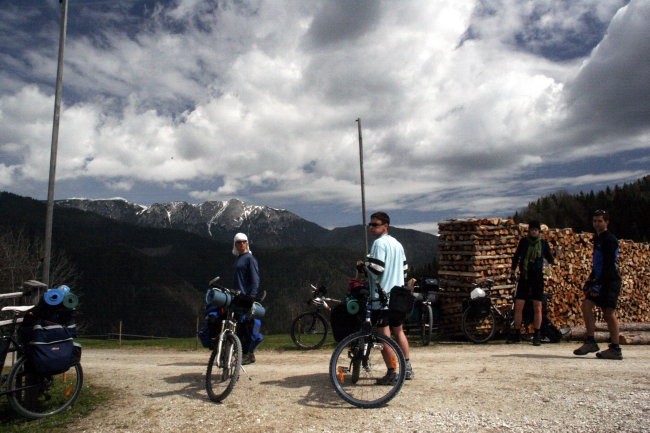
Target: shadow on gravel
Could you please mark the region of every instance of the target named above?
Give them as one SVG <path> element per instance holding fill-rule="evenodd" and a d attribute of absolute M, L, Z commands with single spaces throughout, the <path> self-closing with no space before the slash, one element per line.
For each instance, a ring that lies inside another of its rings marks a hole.
<path fill-rule="evenodd" d="M 307 388 L 307 394 L 300 398 L 297 403 L 308 407 L 321 408 L 337 408 L 346 407 L 355 408 L 346 404 L 336 393 L 330 383 L 328 373 L 315 373 L 297 376 L 290 376 L 281 380 L 263 381 L 259 383 L 262 385 L 267 385 L 293 389 Z"/>
<path fill-rule="evenodd" d="M 513 357 L 533 359 L 570 359 L 574 360 L 579 359 L 592 359 L 589 357 L 583 358 L 573 355 L 563 355 L 541 354 L 502 354 L 498 355 L 492 355 L 492 357 L 497 357 L 506 358 Z"/>
<path fill-rule="evenodd" d="M 157 364 L 162 367 L 165 366 L 177 366 L 181 367 L 186 366 L 199 366 L 206 367 L 207 365 L 207 360 L 204 362 L 179 362 L 164 364 Z"/>
<path fill-rule="evenodd" d="M 205 400 L 207 397 L 205 393 L 205 377 L 203 373 L 186 373 L 176 376 L 171 376 L 164 378 L 164 382 L 171 384 L 179 384 L 184 386 L 172 390 L 145 394 L 146 397 L 157 398 L 172 396 L 182 396 L 190 399 Z"/>

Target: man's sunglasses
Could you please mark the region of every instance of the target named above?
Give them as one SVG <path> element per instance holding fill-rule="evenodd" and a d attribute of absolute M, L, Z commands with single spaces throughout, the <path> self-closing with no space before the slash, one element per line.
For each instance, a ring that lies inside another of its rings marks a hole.
<path fill-rule="evenodd" d="M 606 210 L 598 209 L 593 212 L 593 216 L 599 216 L 608 215 L 608 212 Z"/>
<path fill-rule="evenodd" d="M 368 226 L 371 227 L 376 227 L 381 226 L 386 224 L 383 223 L 369 223 Z"/>

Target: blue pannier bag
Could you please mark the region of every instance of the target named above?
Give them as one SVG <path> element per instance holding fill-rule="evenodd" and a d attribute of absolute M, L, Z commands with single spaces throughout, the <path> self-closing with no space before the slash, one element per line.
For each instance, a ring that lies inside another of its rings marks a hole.
<path fill-rule="evenodd" d="M 213 350 L 215 346 L 215 338 L 218 334 L 220 330 L 219 328 L 221 323 L 218 312 L 219 308 L 211 305 L 207 307 L 202 326 L 198 334 L 199 339 L 203 347 Z"/>
<path fill-rule="evenodd" d="M 263 336 L 261 332 L 261 323 L 262 323 L 260 319 L 254 319 L 252 328 L 251 337 L 251 341 L 249 349 L 249 353 L 255 352 L 255 350 L 263 340 Z"/>
<path fill-rule="evenodd" d="M 26 351 L 29 366 L 33 372 L 42 375 L 52 375 L 62 373 L 66 371 L 74 365 L 79 362 L 80 354 L 75 348 L 72 335 L 67 327 L 56 323 L 38 319 L 35 323 L 24 330 L 24 334 L 27 338 Z"/>

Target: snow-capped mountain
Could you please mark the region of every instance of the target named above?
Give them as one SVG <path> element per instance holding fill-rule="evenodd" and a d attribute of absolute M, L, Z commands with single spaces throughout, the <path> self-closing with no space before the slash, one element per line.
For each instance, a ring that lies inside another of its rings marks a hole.
<path fill-rule="evenodd" d="M 184 230 L 219 241 L 230 242 L 235 232 L 245 232 L 251 240 L 251 244 L 267 247 L 282 247 L 304 245 L 324 237 L 329 231 L 286 210 L 257 205 L 250 205 L 236 199 L 225 201 L 209 201 L 198 204 L 183 202 L 155 203 L 148 207 L 132 203 L 120 198 L 95 200 L 74 198 L 56 201 L 57 206 L 74 208 L 99 214 L 114 220 L 149 227 Z"/>

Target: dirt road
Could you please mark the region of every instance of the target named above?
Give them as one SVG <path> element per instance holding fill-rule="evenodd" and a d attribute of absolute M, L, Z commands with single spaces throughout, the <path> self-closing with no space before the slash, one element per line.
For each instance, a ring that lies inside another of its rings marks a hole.
<path fill-rule="evenodd" d="M 583 358 L 571 355 L 575 344 L 562 343 L 535 347 L 528 345 L 501 345 L 441 344 L 411 350 L 416 379 L 406 383 L 400 394 L 384 408 L 365 410 L 354 408 L 341 400 L 330 385 L 327 373 L 330 351 L 301 352 L 295 351 L 259 351 L 257 363 L 247 367 L 232 395 L 221 404 L 210 403 L 202 383 L 209 352 L 168 352 L 161 350 L 84 350 L 82 361 L 88 383 L 109 386 L 115 390 L 115 399 L 86 418 L 69 427 L 70 432 L 264 432 L 624 432 L 647 432 L 650 427 L 650 346 L 624 346 L 624 361 L 603 361 L 591 356 Z"/>

